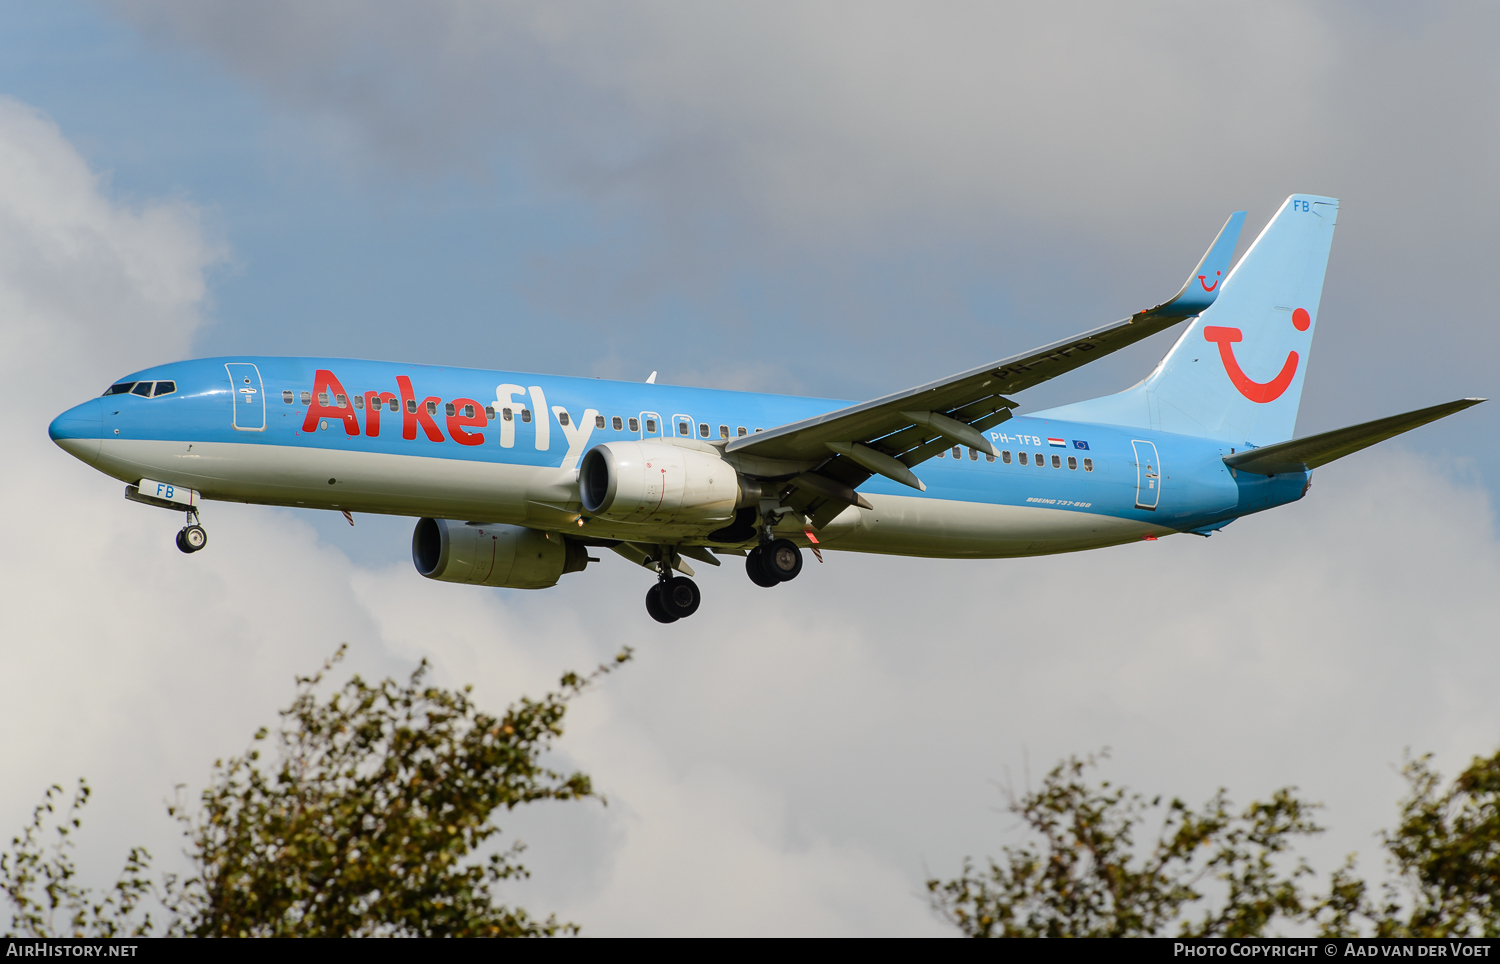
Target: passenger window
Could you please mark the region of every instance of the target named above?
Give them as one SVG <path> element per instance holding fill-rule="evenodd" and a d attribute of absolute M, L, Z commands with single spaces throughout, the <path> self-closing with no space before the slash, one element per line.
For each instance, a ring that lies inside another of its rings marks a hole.
<path fill-rule="evenodd" d="M 493 421 L 496 417 L 496 413 L 493 406 L 485 406 L 485 414 L 488 421 Z"/>
<path fill-rule="evenodd" d="M 437 401 L 427 401 L 425 404 L 426 410 L 429 415 L 436 415 L 437 409 Z M 451 402 L 448 407 L 450 414 L 452 410 Z"/>
<path fill-rule="evenodd" d="M 1001 461 L 1005 464 L 1010 464 L 1012 460 L 1011 453 L 1008 449 L 1001 452 Z"/>
<path fill-rule="evenodd" d="M 760 433 L 764 430 L 763 429 L 759 427 L 755 427 L 757 428 L 754 428 L 754 433 Z"/>
<path fill-rule="evenodd" d="M 338 408 L 348 408 L 348 399 L 346 395 L 342 394 L 336 394 L 336 403 Z"/>
<path fill-rule="evenodd" d="M 737 426 L 737 437 L 743 437 L 747 435 L 747 429 L 743 426 Z"/>
<path fill-rule="evenodd" d="M 1023 451 L 1019 453 L 1019 465 L 1028 465 L 1028 453 Z"/>
<path fill-rule="evenodd" d="M 699 423 L 699 435 L 703 438 L 708 438 L 710 434 L 709 424 L 705 423 Z"/>
<path fill-rule="evenodd" d="M 356 394 L 353 398 L 354 406 L 357 409 L 364 409 L 364 397 Z"/>
<path fill-rule="evenodd" d="M 978 457 L 977 449 L 969 448 L 968 451 L 969 459 L 972 461 L 977 461 Z"/>
<path fill-rule="evenodd" d="M 954 446 L 952 450 L 953 456 L 956 459 L 962 459 L 962 451 L 960 446 Z"/>
<path fill-rule="evenodd" d="M 611 418 L 611 426 L 614 431 L 621 431 L 623 427 L 622 418 L 617 416 Z M 635 430 L 633 426 L 631 430 Z"/>
<path fill-rule="evenodd" d="M 1055 454 L 1051 456 L 1051 464 L 1054 469 L 1061 469 L 1061 457 Z"/>
<path fill-rule="evenodd" d="M 108 388 L 104 394 L 106 396 L 129 393 L 134 384 L 129 382 L 113 384 Z"/>
<path fill-rule="evenodd" d="M 463 411 L 464 418 L 473 418 L 475 415 L 475 410 L 474 406 L 470 404 L 465 404 Z"/>
<path fill-rule="evenodd" d="M 406 409 L 407 413 L 414 414 L 417 412 L 417 404 L 415 399 L 406 399 Z"/>
<path fill-rule="evenodd" d="M 1045 456 L 1039 452 L 1034 455 L 1034 463 L 1039 467 L 1045 467 Z"/>
<path fill-rule="evenodd" d="M 284 404 L 293 404 L 295 400 L 294 392 L 290 390 L 286 390 L 282 392 Z"/>
<path fill-rule="evenodd" d="M 445 413 L 449 416 L 454 416 L 456 413 L 455 404 L 451 402 L 445 404 Z"/>
<path fill-rule="evenodd" d="M 153 384 L 153 382 L 145 381 L 147 382 L 138 382 L 131 390 L 131 394 L 143 397 L 150 397 Z"/>
<path fill-rule="evenodd" d="M 992 463 L 996 460 L 995 455 L 987 452 L 985 455 L 986 461 Z"/>
<path fill-rule="evenodd" d="M 1069 470 L 1076 470 L 1078 466 L 1076 457 L 1070 455 L 1067 460 Z"/>
<path fill-rule="evenodd" d="M 529 409 L 523 408 L 521 412 L 521 418 L 523 422 L 528 423 L 532 421 L 532 414 Z"/>
<path fill-rule="evenodd" d="M 1082 460 L 1085 472 L 1092 472 L 1094 468 L 1092 459 L 1087 457 Z"/>
<path fill-rule="evenodd" d="M 153 393 L 153 397 L 158 397 L 176 392 L 176 386 L 174 381 L 158 381 Z"/>
<path fill-rule="evenodd" d="M 318 404 L 322 407 L 328 407 L 329 403 L 328 392 L 320 392 L 318 395 Z"/>
<path fill-rule="evenodd" d="M 677 426 L 678 435 L 682 437 L 691 437 L 692 432 L 691 431 L 690 423 L 686 422 L 679 422 Z"/>
<path fill-rule="evenodd" d="M 719 430 L 720 438 L 727 439 L 730 437 L 729 429 L 729 425 L 720 425 Z"/>
<path fill-rule="evenodd" d="M 942 458 L 946 458 L 948 454 L 948 450 L 945 448 L 939 452 L 937 457 Z"/>
<path fill-rule="evenodd" d="M 601 429 L 605 428 L 606 422 L 605 417 L 601 415 L 597 415 L 595 418 L 595 426 L 597 429 Z"/>
<path fill-rule="evenodd" d="M 310 404 L 311 400 L 311 394 L 307 391 L 301 391 L 301 402 L 304 406 Z"/>
<path fill-rule="evenodd" d="M 391 398 L 389 401 L 389 410 L 393 412 L 398 411 L 398 400 L 395 398 Z"/>
<path fill-rule="evenodd" d="M 502 419 L 508 422 L 513 420 L 513 410 L 508 407 L 502 409 Z"/>
<path fill-rule="evenodd" d="M 648 418 L 645 423 L 646 425 L 646 434 L 654 434 L 657 430 L 657 424 L 655 419 Z M 634 425 L 635 419 L 631 419 L 632 425 Z"/>
<path fill-rule="evenodd" d="M 565 411 L 559 411 L 558 416 L 559 424 L 562 426 L 568 426 L 570 423 L 569 414 Z"/>

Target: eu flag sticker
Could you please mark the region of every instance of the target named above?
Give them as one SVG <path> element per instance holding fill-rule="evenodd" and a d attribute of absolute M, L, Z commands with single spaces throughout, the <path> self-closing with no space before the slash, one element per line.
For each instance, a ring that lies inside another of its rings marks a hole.
<path fill-rule="evenodd" d="M 1073 445 L 1076 449 L 1085 450 L 1089 450 L 1089 445 L 1087 441 L 1079 440 L 1073 440 Z"/>

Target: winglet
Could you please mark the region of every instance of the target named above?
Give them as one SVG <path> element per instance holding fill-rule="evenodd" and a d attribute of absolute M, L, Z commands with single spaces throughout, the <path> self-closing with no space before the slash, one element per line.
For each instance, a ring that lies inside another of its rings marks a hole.
<path fill-rule="evenodd" d="M 1229 273 L 1230 263 L 1246 217 L 1246 211 L 1237 211 L 1231 215 L 1181 290 L 1170 300 L 1141 314 L 1153 314 L 1164 312 L 1183 317 L 1199 314 L 1213 304 L 1220 289 L 1221 283 Z"/>

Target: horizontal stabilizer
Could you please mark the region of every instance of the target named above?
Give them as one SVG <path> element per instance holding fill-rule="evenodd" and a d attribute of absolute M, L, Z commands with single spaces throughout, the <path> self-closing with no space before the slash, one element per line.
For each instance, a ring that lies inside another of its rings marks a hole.
<path fill-rule="evenodd" d="M 1411 412 L 1311 436 L 1244 451 L 1225 457 L 1224 462 L 1236 470 L 1265 475 L 1299 472 L 1323 465 L 1377 443 L 1485 401 L 1481 398 L 1466 398 Z"/>

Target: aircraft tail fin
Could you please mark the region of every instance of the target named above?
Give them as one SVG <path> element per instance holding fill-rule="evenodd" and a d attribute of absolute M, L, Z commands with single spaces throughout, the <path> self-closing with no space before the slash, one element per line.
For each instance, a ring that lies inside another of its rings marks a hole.
<path fill-rule="evenodd" d="M 1268 476 L 1285 472 L 1300 472 L 1318 467 L 1377 443 L 1483 402 L 1484 398 L 1465 398 L 1434 406 L 1308 437 L 1243 451 L 1224 458 L 1224 462 L 1234 469 Z"/>
<path fill-rule="evenodd" d="M 1097 422 L 1218 439 L 1230 445 L 1266 445 L 1292 438 L 1316 321 L 1326 266 L 1339 207 L 1337 199 L 1300 194 L 1289 197 L 1222 283 L 1216 299 L 1204 307 L 1151 375 L 1128 391 L 1050 410 L 1048 417 Z M 1212 279 L 1194 279 L 1206 290 Z"/>

